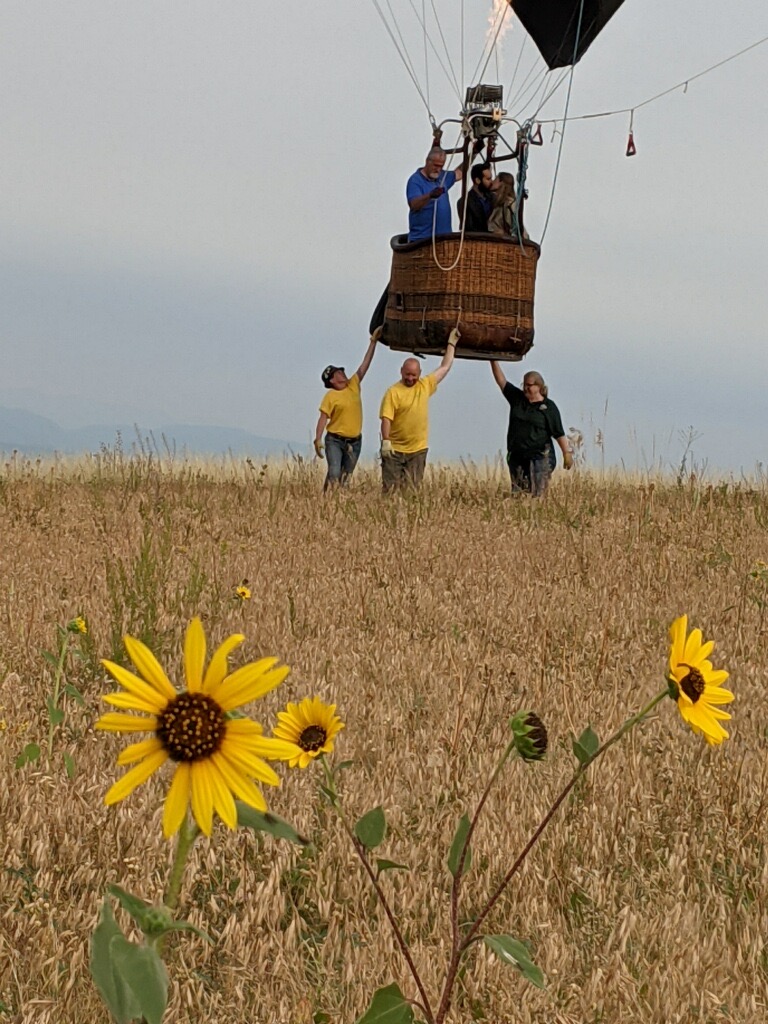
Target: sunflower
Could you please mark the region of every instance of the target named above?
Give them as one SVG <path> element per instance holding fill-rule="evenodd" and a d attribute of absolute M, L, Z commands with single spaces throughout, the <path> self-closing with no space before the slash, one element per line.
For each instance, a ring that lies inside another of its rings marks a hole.
<path fill-rule="evenodd" d="M 284 711 L 278 713 L 279 724 L 273 729 L 273 736 L 296 745 L 299 749 L 289 761 L 290 767 L 306 768 L 312 760 L 322 754 L 331 753 L 334 747 L 334 739 L 345 724 L 335 715 L 336 705 L 325 704 L 317 697 L 303 699 L 299 704 L 289 703 Z"/>
<path fill-rule="evenodd" d="M 695 733 L 703 735 L 709 744 L 715 745 L 720 743 L 730 735 L 719 723 L 732 717 L 719 707 L 734 700 L 734 694 L 720 685 L 728 678 L 728 672 L 714 669 L 709 657 L 714 647 L 714 641 L 703 642 L 702 630 L 696 629 L 687 634 L 687 615 L 675 619 L 670 628 L 671 643 L 668 680 L 679 710 L 683 718 L 691 727 Z"/>
<path fill-rule="evenodd" d="M 177 692 L 152 652 L 141 642 L 127 635 L 124 640 L 126 650 L 138 672 L 138 676 L 107 659 L 101 663 L 124 690 L 102 698 L 116 708 L 146 713 L 142 716 L 113 712 L 102 715 L 95 728 L 116 733 L 152 733 L 151 737 L 126 747 L 118 757 L 118 765 L 135 765 L 106 792 L 105 803 L 110 806 L 124 799 L 169 759 L 177 764 L 164 804 L 163 831 L 168 838 L 178 831 L 190 807 L 201 832 L 211 835 L 214 810 L 229 828 L 237 827 L 236 798 L 261 811 L 267 811 L 264 796 L 252 780 L 278 786 L 279 777 L 263 759 L 290 760 L 301 753 L 294 744 L 262 735 L 262 726 L 248 718 L 230 718 L 228 713 L 265 695 L 281 683 L 290 672 L 286 666 L 277 667 L 277 658 L 265 658 L 228 673 L 227 656 L 246 639 L 238 633 L 228 637 L 215 651 L 206 668 L 206 638 L 200 619 L 194 618 L 187 629 L 184 648 L 186 689 Z"/>

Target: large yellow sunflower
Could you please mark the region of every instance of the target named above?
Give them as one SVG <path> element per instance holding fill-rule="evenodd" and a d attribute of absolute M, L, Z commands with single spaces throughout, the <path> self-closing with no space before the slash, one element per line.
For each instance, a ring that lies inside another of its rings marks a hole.
<path fill-rule="evenodd" d="M 322 754 L 331 753 L 334 747 L 334 739 L 344 725 L 335 713 L 337 705 L 327 705 L 317 697 L 303 699 L 298 705 L 290 702 L 284 711 L 278 713 L 279 724 L 274 728 L 273 735 L 300 748 L 294 756 L 289 759 L 290 767 L 306 768 L 312 760 Z"/>
<path fill-rule="evenodd" d="M 676 694 L 676 702 L 682 717 L 697 734 L 702 734 L 710 745 L 720 744 L 729 734 L 720 723 L 732 717 L 719 706 L 732 702 L 735 695 L 720 685 L 728 678 L 728 672 L 714 669 L 709 657 L 714 648 L 714 641 L 703 642 L 702 630 L 696 629 L 687 634 L 687 615 L 675 619 L 670 628 L 671 645 L 669 663 L 669 679 Z"/>
<path fill-rule="evenodd" d="M 167 838 L 179 830 L 189 806 L 203 834 L 211 835 L 214 810 L 230 829 L 237 826 L 236 798 L 263 812 L 267 809 L 264 797 L 252 780 L 278 786 L 279 777 L 263 759 L 290 760 L 300 753 L 294 744 L 262 735 L 262 726 L 246 718 L 229 718 L 227 713 L 265 695 L 283 681 L 290 671 L 286 666 L 277 667 L 277 658 L 265 658 L 228 673 L 227 656 L 245 640 L 239 633 L 228 637 L 215 651 L 206 668 L 206 638 L 199 618 L 194 618 L 187 629 L 184 648 L 186 689 L 177 692 L 152 652 L 141 642 L 126 635 L 124 645 L 139 675 L 105 659 L 101 663 L 125 691 L 104 696 L 103 700 L 117 708 L 146 713 L 142 716 L 113 712 L 102 715 L 95 728 L 116 733 L 152 733 L 152 737 L 126 747 L 118 757 L 118 765 L 136 764 L 106 792 L 105 803 L 110 806 L 125 798 L 169 759 L 177 763 L 164 806 L 163 829 Z"/>

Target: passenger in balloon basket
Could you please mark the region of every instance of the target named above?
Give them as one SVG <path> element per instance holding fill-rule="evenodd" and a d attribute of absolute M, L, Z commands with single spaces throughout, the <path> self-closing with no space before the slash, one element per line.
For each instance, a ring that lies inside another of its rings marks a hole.
<path fill-rule="evenodd" d="M 488 229 L 491 233 L 520 240 L 520 225 L 517 213 L 516 188 L 514 176 L 507 172 L 501 172 L 493 182 L 491 186 L 491 192 L 493 199 L 493 207 L 488 220 Z M 528 234 L 523 228 L 522 237 L 528 239 Z"/>
<path fill-rule="evenodd" d="M 316 427 L 314 445 L 316 456 L 327 459 L 328 468 L 324 484 L 324 491 L 335 485 L 344 485 L 352 474 L 359 458 L 362 442 L 362 409 L 360 385 L 371 364 L 382 328 L 378 327 L 372 334 L 361 364 L 351 378 L 347 378 L 344 368 L 333 365 L 326 366 L 321 375 L 322 382 L 328 391 L 319 407 L 320 414 Z M 327 429 L 325 440 L 323 444 L 323 432 Z"/>
<path fill-rule="evenodd" d="M 573 454 L 563 428 L 560 413 L 556 405 L 548 396 L 548 389 L 541 375 L 535 371 L 528 371 L 524 377 L 522 390 L 508 382 L 498 362 L 490 361 L 494 378 L 510 406 L 507 440 L 507 459 L 513 493 L 528 493 L 535 497 L 541 497 L 546 493 L 551 475 L 556 466 L 556 457 L 553 445 L 553 439 L 562 451 L 564 468 L 569 471 L 573 465 Z"/>
<path fill-rule="evenodd" d="M 425 469 L 428 450 L 428 405 L 439 384 L 449 372 L 454 361 L 456 345 L 460 337 L 459 331 L 455 328 L 450 334 L 443 359 L 436 370 L 422 378 L 420 362 L 414 358 L 406 359 L 401 368 L 401 379 L 387 390 L 380 406 L 382 484 L 384 493 L 407 489 L 417 489 L 421 484 Z"/>
<path fill-rule="evenodd" d="M 462 167 L 455 170 L 445 170 L 446 152 L 438 146 L 433 146 L 427 155 L 424 166 L 413 173 L 407 182 L 406 193 L 409 209 L 409 241 L 432 238 L 433 234 L 438 235 L 449 234 L 452 230 L 450 201 L 447 194 L 454 184 L 462 178 Z"/>
<path fill-rule="evenodd" d="M 457 209 L 460 224 L 466 232 L 487 232 L 489 228 L 489 217 L 493 208 L 493 200 L 491 189 L 493 178 L 490 164 L 486 162 L 473 165 L 470 172 L 472 186 L 466 195 L 466 219 L 464 215 L 465 202 L 463 197 L 458 200 Z"/>

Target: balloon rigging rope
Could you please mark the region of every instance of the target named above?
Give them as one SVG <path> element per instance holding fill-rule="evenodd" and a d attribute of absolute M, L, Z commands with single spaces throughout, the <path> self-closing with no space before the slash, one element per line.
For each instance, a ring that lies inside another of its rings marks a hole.
<path fill-rule="evenodd" d="M 680 89 L 686 90 L 689 84 L 694 81 L 768 42 L 768 35 L 767 35 L 746 47 L 693 75 L 631 107 L 620 108 L 583 115 L 575 115 L 566 120 L 572 121 L 592 119 L 630 113 L 650 104 Z M 564 118 L 556 118 L 541 122 L 546 123 L 559 124 Z"/>
<path fill-rule="evenodd" d="M 551 215 L 558 178 L 565 136 L 565 127 L 571 98 L 575 67 L 578 56 L 585 0 L 581 0 L 575 38 L 573 60 L 570 67 L 570 73 L 568 77 L 568 87 L 563 117 L 563 127 L 561 132 L 555 168 L 544 227 L 538 245 L 543 245 Z"/>
<path fill-rule="evenodd" d="M 379 0 L 371 0 L 404 66 L 431 119 L 431 113 L 428 102 L 420 85 L 403 42 L 402 49 L 378 1 Z M 397 22 L 393 14 L 393 21 L 397 29 Z M 397 30 L 402 42 L 402 36 L 398 28 Z M 391 6 L 387 4 L 392 14 Z"/>

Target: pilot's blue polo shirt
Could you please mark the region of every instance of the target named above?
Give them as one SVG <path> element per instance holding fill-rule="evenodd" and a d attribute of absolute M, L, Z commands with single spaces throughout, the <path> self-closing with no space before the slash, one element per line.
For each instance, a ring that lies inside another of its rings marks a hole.
<path fill-rule="evenodd" d="M 433 217 L 435 235 L 449 234 L 452 230 L 451 211 L 448 193 L 456 181 L 455 171 L 444 171 L 435 182 L 425 177 L 420 168 L 407 181 L 406 196 L 408 200 L 430 193 L 436 186 L 441 186 L 446 190 L 438 199 L 429 201 L 421 210 L 415 212 L 409 209 L 409 241 L 432 238 L 433 230 Z M 435 203 L 437 208 L 435 213 Z"/>

